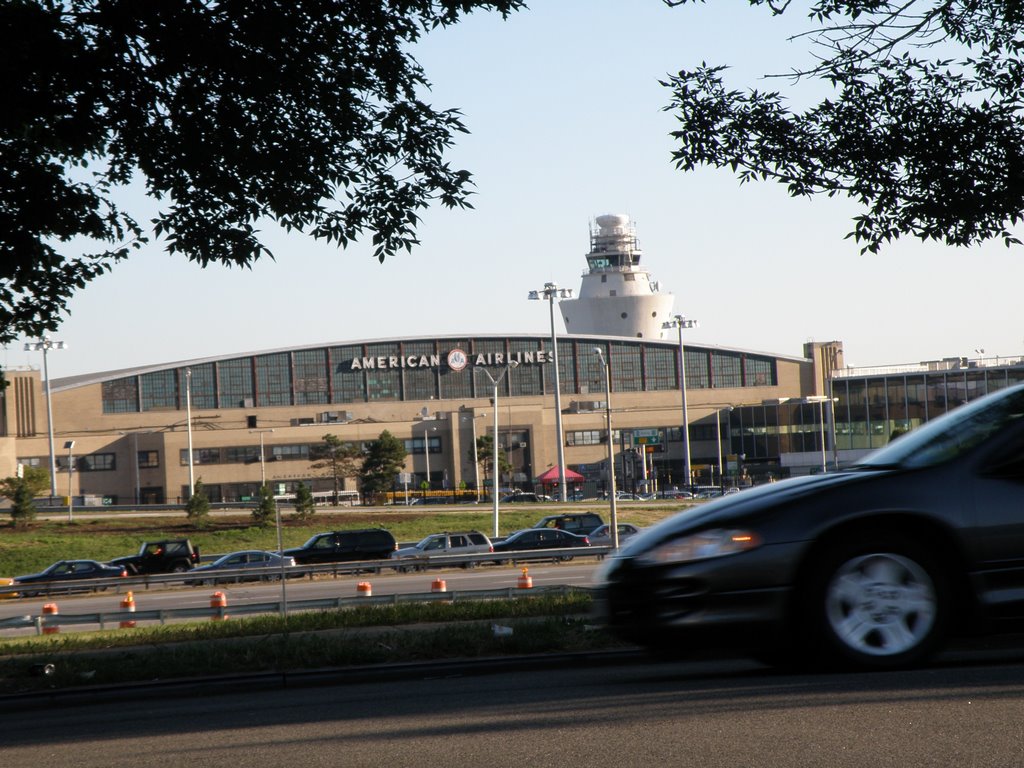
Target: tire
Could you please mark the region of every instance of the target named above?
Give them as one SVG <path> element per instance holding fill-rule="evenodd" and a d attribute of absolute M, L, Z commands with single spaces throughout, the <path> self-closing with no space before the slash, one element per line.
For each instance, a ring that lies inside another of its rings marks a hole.
<path fill-rule="evenodd" d="M 914 666 L 928 658 L 944 641 L 951 610 L 951 591 L 947 580 L 934 555 L 913 541 L 894 534 L 839 545 L 829 551 L 821 561 L 811 580 L 809 603 L 805 607 L 808 632 L 803 639 L 816 640 L 818 659 L 826 664 L 863 669 L 889 669 Z"/>
<path fill-rule="evenodd" d="M 573 560 L 575 556 L 569 555 L 562 555 L 564 556 L 559 556 L 557 559 L 558 562 L 569 562 Z"/>
<path fill-rule="evenodd" d="M 172 566 L 171 571 L 173 573 L 184 573 L 191 569 L 186 564 L 182 563 L 177 563 Z"/>

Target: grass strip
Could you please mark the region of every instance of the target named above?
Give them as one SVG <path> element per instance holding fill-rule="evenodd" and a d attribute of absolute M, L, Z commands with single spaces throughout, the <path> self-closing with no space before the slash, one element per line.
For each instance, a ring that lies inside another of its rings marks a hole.
<path fill-rule="evenodd" d="M 580 592 L 561 596 L 468 603 L 436 603 L 354 608 L 278 617 L 262 617 L 151 628 L 0 641 L 0 695 L 102 684 L 132 683 L 238 673 L 278 672 L 389 663 L 620 648 L 623 644 L 589 623 L 590 595 Z M 46 665 L 52 665 L 52 674 L 41 674 Z"/>

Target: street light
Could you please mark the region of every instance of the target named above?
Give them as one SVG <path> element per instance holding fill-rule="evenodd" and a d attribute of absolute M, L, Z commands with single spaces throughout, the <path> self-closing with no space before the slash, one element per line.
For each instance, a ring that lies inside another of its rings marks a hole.
<path fill-rule="evenodd" d="M 73 503 L 72 484 L 73 462 L 73 456 L 72 452 L 76 441 L 70 440 L 65 442 L 64 447 L 68 452 L 68 523 L 73 522 Z"/>
<path fill-rule="evenodd" d="M 153 430 L 143 430 L 141 431 L 134 431 L 130 432 L 120 431 L 119 434 L 124 435 L 130 434 L 132 439 L 133 467 L 134 493 L 134 503 L 137 505 L 141 503 L 141 493 L 140 470 L 138 452 L 138 442 L 137 440 L 138 434 L 151 434 Z"/>
<path fill-rule="evenodd" d="M 719 484 L 724 492 L 724 482 L 723 463 L 721 429 L 721 415 L 722 411 L 731 412 L 734 407 L 730 405 L 716 410 L 716 438 L 718 453 L 718 462 Z"/>
<path fill-rule="evenodd" d="M 187 367 L 185 371 L 186 385 L 187 434 L 188 469 L 189 471 L 189 499 L 194 495 L 194 471 L 191 410 L 191 369 Z"/>
<path fill-rule="evenodd" d="M 555 298 L 571 298 L 573 293 L 572 289 L 559 289 L 555 282 L 547 282 L 541 291 L 529 291 L 528 300 L 535 300 L 545 299 L 549 300 L 554 372 L 554 396 L 556 423 L 557 452 L 559 469 L 560 501 L 567 502 L 566 474 L 562 418 L 557 341 L 554 311 Z"/>
<path fill-rule="evenodd" d="M 43 351 L 43 371 L 45 382 L 49 446 L 50 470 L 50 491 L 51 503 L 56 494 L 56 463 L 51 396 L 51 386 L 48 371 L 48 351 L 52 349 L 67 349 L 67 345 L 62 341 L 54 341 L 48 337 L 44 338 L 36 342 L 29 342 L 24 344 L 24 351 Z"/>
<path fill-rule="evenodd" d="M 606 413 L 608 476 L 608 487 L 610 503 L 610 523 L 609 528 L 611 535 L 611 545 L 613 549 L 617 549 L 619 544 L 617 524 L 617 506 L 614 464 L 614 451 L 612 431 L 610 392 L 610 369 L 601 347 L 595 347 L 593 351 L 599 358 L 604 370 L 604 380 Z"/>
<path fill-rule="evenodd" d="M 688 319 L 681 315 L 675 315 L 671 321 L 667 321 L 662 325 L 663 329 L 677 328 L 679 343 L 679 375 L 682 409 L 682 434 L 684 457 L 684 477 L 688 486 L 692 485 L 692 473 L 690 444 L 688 430 L 687 397 L 686 390 L 685 355 L 683 336 L 683 330 L 698 327 L 699 323 L 695 320 Z"/>
<path fill-rule="evenodd" d="M 429 433 L 433 431 L 437 431 L 437 427 L 424 423 L 424 453 L 426 461 L 426 482 L 429 490 L 432 488 L 429 452 Z"/>
<path fill-rule="evenodd" d="M 492 474 L 493 531 L 493 537 L 499 537 L 499 483 L 498 460 L 499 427 L 498 416 L 498 388 L 510 369 L 518 367 L 518 361 L 510 361 L 504 368 L 501 374 L 495 379 L 487 369 L 482 367 L 473 368 L 474 372 L 481 371 L 486 374 L 493 387 L 493 411 Z"/>
<path fill-rule="evenodd" d="M 474 478 L 476 493 L 476 502 L 479 503 L 481 499 L 481 495 L 479 469 L 479 463 L 476 426 L 476 412 L 469 414 L 465 414 L 469 419 L 471 424 L 474 468 Z"/>
<path fill-rule="evenodd" d="M 821 443 L 821 461 L 822 473 L 827 473 L 827 453 L 825 424 L 824 403 L 829 402 L 830 408 L 834 408 L 834 402 L 838 399 L 826 396 L 809 396 L 791 401 L 792 402 L 811 404 L 816 403 L 819 405 L 819 416 Z M 832 436 L 834 443 L 834 433 Z M 831 433 L 832 427 L 829 428 Z"/>
<path fill-rule="evenodd" d="M 266 485 L 265 463 L 264 446 L 264 433 L 274 433 L 273 427 L 268 429 L 250 429 L 249 433 L 258 433 L 260 441 L 260 449 L 259 456 L 261 475 L 261 488 Z"/>

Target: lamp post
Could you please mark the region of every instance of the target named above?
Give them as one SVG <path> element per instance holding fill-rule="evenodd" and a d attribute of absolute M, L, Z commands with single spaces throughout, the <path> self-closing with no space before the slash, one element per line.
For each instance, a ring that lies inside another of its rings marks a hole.
<path fill-rule="evenodd" d="M 267 429 L 250 429 L 249 433 L 258 433 L 260 441 L 260 449 L 259 456 L 261 475 L 261 488 L 266 485 L 265 461 L 264 446 L 264 434 L 274 432 L 273 428 Z"/>
<path fill-rule="evenodd" d="M 153 430 L 131 431 L 130 433 L 121 430 L 118 434 L 125 435 L 131 434 L 131 442 L 133 457 L 134 504 L 139 505 L 141 502 L 141 490 L 140 471 L 138 447 L 138 441 L 137 439 L 139 434 L 151 434 Z"/>
<path fill-rule="evenodd" d="M 547 282 L 542 290 L 529 292 L 528 299 L 533 300 L 547 299 L 550 307 L 550 321 L 554 371 L 554 396 L 556 423 L 557 452 L 559 469 L 560 501 L 567 502 L 566 473 L 564 450 L 564 442 L 562 418 L 557 341 L 554 310 L 555 298 L 572 298 L 572 289 L 559 289 L 555 282 Z"/>
<path fill-rule="evenodd" d="M 681 315 L 675 315 L 672 320 L 662 324 L 663 329 L 678 328 L 679 352 L 679 378 L 682 408 L 682 427 L 681 425 L 684 457 L 684 475 L 687 486 L 692 486 L 692 471 L 690 445 L 688 430 L 687 395 L 686 391 L 685 352 L 683 338 L 683 330 L 698 327 L 699 323 L 695 320 L 686 318 Z"/>
<path fill-rule="evenodd" d="M 474 474 L 474 478 L 476 493 L 476 502 L 479 503 L 481 499 L 481 495 L 479 469 L 479 461 L 477 441 L 476 422 L 476 413 L 466 414 L 470 420 L 472 433 L 473 458 Z"/>
<path fill-rule="evenodd" d="M 617 504 L 614 465 L 614 451 L 611 413 L 610 390 L 610 368 L 601 347 L 595 347 L 594 352 L 598 357 L 604 369 L 604 382 L 606 414 L 608 477 L 609 505 L 611 544 L 614 550 L 619 546 L 617 523 Z"/>
<path fill-rule="evenodd" d="M 716 410 L 716 438 L 718 454 L 718 462 L 719 484 L 724 492 L 724 482 L 723 463 L 721 429 L 721 415 L 722 411 L 730 412 L 734 409 L 732 405 Z"/>
<path fill-rule="evenodd" d="M 795 402 L 811 404 L 817 403 L 819 407 L 819 418 L 821 442 L 821 463 L 822 473 L 827 473 L 827 450 L 824 405 L 827 401 L 830 405 L 830 409 L 834 409 L 834 403 L 836 398 L 825 396 L 810 396 L 800 399 Z M 830 432 L 835 427 L 830 425 Z M 832 436 L 834 444 L 834 433 Z"/>
<path fill-rule="evenodd" d="M 429 491 L 432 487 L 431 478 L 431 473 L 429 453 L 430 453 L 429 438 L 430 432 L 437 431 L 437 427 L 424 423 L 424 452 L 426 464 L 426 481 Z"/>
<path fill-rule="evenodd" d="M 191 369 L 187 367 L 185 371 L 186 385 L 187 436 L 187 451 L 189 478 L 189 499 L 194 495 L 194 471 L 191 410 Z"/>
<path fill-rule="evenodd" d="M 68 453 L 68 523 L 73 522 L 73 503 L 72 484 L 73 462 L 73 456 L 72 452 L 76 441 L 70 440 L 65 442 L 64 446 Z"/>
<path fill-rule="evenodd" d="M 493 390 L 493 431 L 492 454 L 492 493 L 493 515 L 493 537 L 499 537 L 499 482 L 498 459 L 499 442 L 498 401 L 498 388 L 510 369 L 518 367 L 518 362 L 511 360 L 504 368 L 501 374 L 495 379 L 486 368 L 478 367 L 472 370 L 477 371 L 482 371 L 491 382 Z"/>
<path fill-rule="evenodd" d="M 24 344 L 24 351 L 43 351 L 43 373 L 45 381 L 50 467 L 50 491 L 51 503 L 56 494 L 56 458 L 55 453 L 50 378 L 48 372 L 48 351 L 52 349 L 66 349 L 67 345 L 62 341 L 54 341 L 47 336 L 36 342 L 29 342 Z"/>

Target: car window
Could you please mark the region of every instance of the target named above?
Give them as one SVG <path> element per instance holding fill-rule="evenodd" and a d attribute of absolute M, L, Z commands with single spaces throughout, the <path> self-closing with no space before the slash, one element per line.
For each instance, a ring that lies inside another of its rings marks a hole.
<path fill-rule="evenodd" d="M 1024 387 L 1006 393 L 996 398 L 983 398 L 962 406 L 903 435 L 858 462 L 855 466 L 867 468 L 894 466 L 913 468 L 933 466 L 951 460 L 972 450 L 993 435 L 1024 418 Z"/>
<path fill-rule="evenodd" d="M 465 537 L 461 535 L 453 535 L 450 539 L 450 546 L 453 548 L 459 547 L 463 547 L 467 546 L 467 542 Z"/>
<path fill-rule="evenodd" d="M 329 549 L 333 547 L 333 535 L 323 535 L 313 541 L 313 548 L 320 549 Z"/>
<path fill-rule="evenodd" d="M 429 537 L 423 549 L 427 551 L 443 549 L 445 545 L 444 537 L 435 536 L 433 537 Z"/>

